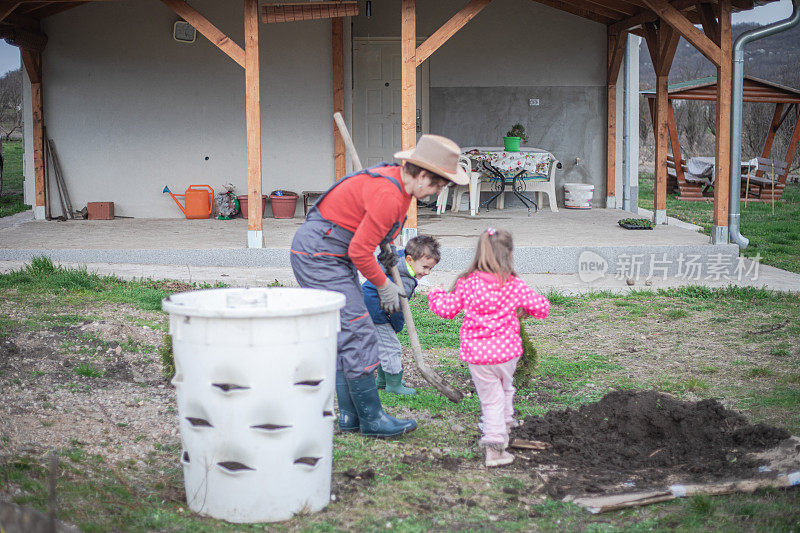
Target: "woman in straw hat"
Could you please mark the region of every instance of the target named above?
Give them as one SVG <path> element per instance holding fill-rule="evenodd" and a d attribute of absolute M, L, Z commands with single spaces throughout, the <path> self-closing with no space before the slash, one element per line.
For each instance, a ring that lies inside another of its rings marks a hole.
<path fill-rule="evenodd" d="M 403 161 L 402 165 L 384 163 L 347 176 L 332 186 L 308 212 L 307 219 L 294 235 L 291 251 L 291 263 L 294 274 L 301 287 L 333 290 L 346 296 L 346 303 L 340 314 L 341 328 L 337 341 L 336 391 L 339 405 L 339 425 L 342 432 L 361 432 L 364 436 L 391 437 L 413 431 L 417 426 L 416 421 L 396 419 L 383 411 L 372 371 L 379 365 L 377 335 L 363 299 L 358 271 L 377 287 L 381 308 L 389 314 L 399 311 L 401 288 L 387 278 L 374 256 L 377 247 L 396 238 L 404 223 L 407 210 L 412 200 L 438 194 L 444 187 L 453 183 L 464 185 L 468 183 L 467 174 L 457 165 L 460 152 L 458 145 L 449 139 L 434 135 L 422 135 L 414 149 L 396 153 L 395 158 Z"/>

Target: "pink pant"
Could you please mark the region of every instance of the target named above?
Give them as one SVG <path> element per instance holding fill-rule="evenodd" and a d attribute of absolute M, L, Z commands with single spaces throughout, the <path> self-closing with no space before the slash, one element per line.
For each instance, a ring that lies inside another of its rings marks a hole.
<path fill-rule="evenodd" d="M 515 358 L 502 364 L 486 365 L 479 365 L 469 364 L 469 369 L 481 404 L 482 416 L 482 432 L 481 444 L 503 444 L 508 433 L 506 424 L 513 421 L 513 402 L 515 391 L 513 384 L 513 377 L 519 358 Z"/>

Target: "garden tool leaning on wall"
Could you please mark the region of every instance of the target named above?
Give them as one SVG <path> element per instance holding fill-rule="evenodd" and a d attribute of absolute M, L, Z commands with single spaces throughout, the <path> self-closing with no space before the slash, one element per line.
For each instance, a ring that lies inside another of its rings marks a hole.
<path fill-rule="evenodd" d="M 403 314 L 408 332 L 415 364 L 421 375 L 435 388 L 451 401 L 458 404 L 463 398 L 463 394 L 449 384 L 425 362 L 407 296 L 402 295 L 400 299 Z M 363 168 L 345 123 L 341 114 L 337 112 L 333 115 L 335 121 L 356 169 Z M 395 263 L 390 270 L 391 277 L 398 286 L 403 286 L 399 271 Z M 382 253 L 393 253 L 388 243 L 382 247 Z"/>

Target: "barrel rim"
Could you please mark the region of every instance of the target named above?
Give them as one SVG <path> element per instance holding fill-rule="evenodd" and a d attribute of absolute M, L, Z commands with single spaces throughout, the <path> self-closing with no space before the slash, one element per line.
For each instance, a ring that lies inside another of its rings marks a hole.
<path fill-rule="evenodd" d="M 315 289 L 288 287 L 255 287 L 251 288 L 225 288 L 188 291 L 173 294 L 162 300 L 162 309 L 171 314 L 192 317 L 217 318 L 288 318 L 300 316 L 307 316 L 337 311 L 345 306 L 345 296 L 334 291 Z M 213 292 L 252 291 L 314 291 L 325 297 L 327 301 L 321 303 L 282 310 L 267 308 L 250 307 L 209 309 L 188 305 L 179 301 L 181 296 L 201 292 Z"/>

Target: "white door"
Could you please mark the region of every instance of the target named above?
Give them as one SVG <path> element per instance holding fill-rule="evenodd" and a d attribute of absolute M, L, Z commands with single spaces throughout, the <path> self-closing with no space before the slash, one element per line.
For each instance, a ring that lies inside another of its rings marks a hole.
<path fill-rule="evenodd" d="M 401 52 L 399 39 L 376 39 L 356 39 L 354 43 L 353 139 L 363 166 L 368 167 L 383 162 L 392 162 L 394 153 L 402 149 L 401 123 Z M 428 61 L 417 72 L 417 135 L 428 131 Z"/>

